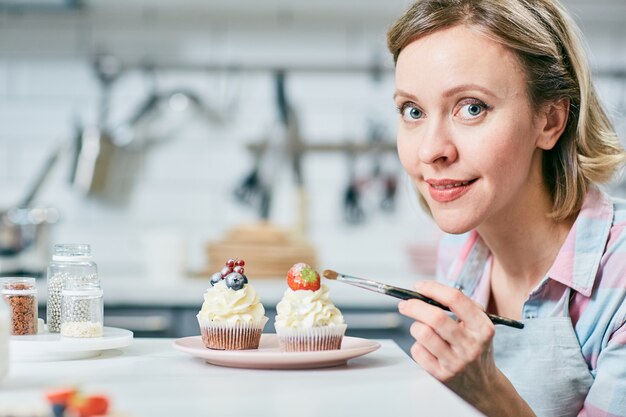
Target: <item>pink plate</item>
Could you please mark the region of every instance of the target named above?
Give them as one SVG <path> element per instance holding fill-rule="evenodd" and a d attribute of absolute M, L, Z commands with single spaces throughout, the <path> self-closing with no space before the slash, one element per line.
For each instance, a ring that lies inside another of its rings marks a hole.
<path fill-rule="evenodd" d="M 276 334 L 262 334 L 259 349 L 243 350 L 213 350 L 205 347 L 200 336 L 196 336 L 181 338 L 174 341 L 174 347 L 197 357 L 204 359 L 211 364 L 230 367 L 262 369 L 300 369 L 330 367 L 344 365 L 349 360 L 367 354 L 380 348 L 380 343 L 367 339 L 344 336 L 341 349 L 337 350 L 306 352 L 282 352 L 279 348 Z"/>

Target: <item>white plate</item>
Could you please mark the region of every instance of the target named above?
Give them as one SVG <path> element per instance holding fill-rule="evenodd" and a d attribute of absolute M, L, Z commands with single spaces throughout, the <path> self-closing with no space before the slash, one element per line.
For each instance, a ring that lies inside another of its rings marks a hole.
<path fill-rule="evenodd" d="M 344 365 L 350 359 L 367 354 L 380 348 L 380 343 L 366 339 L 344 336 L 340 350 L 317 351 L 311 352 L 282 352 L 279 347 L 276 334 L 262 334 L 259 349 L 243 350 L 213 350 L 205 347 L 200 336 L 195 336 L 178 339 L 174 342 L 174 347 L 192 355 L 204 359 L 211 364 L 230 367 L 262 369 L 296 369 L 317 368 Z"/>
<path fill-rule="evenodd" d="M 34 361 L 57 360 L 79 359 L 96 356 L 105 350 L 121 348 L 130 345 L 133 339 L 133 333 L 129 330 L 104 326 L 102 337 L 88 338 L 76 338 L 64 337 L 57 333 L 42 333 L 35 335 L 11 336 L 9 341 L 10 359 L 18 361 Z"/>

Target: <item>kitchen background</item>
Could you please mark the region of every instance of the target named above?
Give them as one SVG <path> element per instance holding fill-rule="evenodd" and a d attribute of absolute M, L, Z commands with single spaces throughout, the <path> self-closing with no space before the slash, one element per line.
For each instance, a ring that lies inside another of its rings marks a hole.
<path fill-rule="evenodd" d="M 385 47 L 385 30 L 410 2 L 405 0 L 319 1 L 253 0 L 104 1 L 18 0 L 0 2 L 0 208 L 9 209 L 24 201 L 43 171 L 48 171 L 30 205 L 54 209 L 36 213 L 52 222 L 45 250 L 54 242 L 81 242 L 91 244 L 108 299 L 107 279 L 132 290 L 118 304 L 132 310 L 157 289 L 166 287 L 169 301 L 147 302 L 152 307 L 200 304 L 203 280 L 195 279 L 221 267 L 208 265 L 207 245 L 253 236 L 262 217 L 304 245 L 303 253 L 314 253 L 318 266 L 405 285 L 432 274 L 432 257 L 438 234 L 430 219 L 422 213 L 402 173 L 393 147 L 396 115 L 392 97 L 394 86 L 390 58 Z M 620 0 L 566 0 L 586 35 L 601 95 L 623 138 L 626 133 L 626 1 Z M 0 252 L 0 272 L 41 272 L 41 254 L 29 249 Z M 192 297 L 178 303 L 170 285 L 195 288 Z M 360 293 L 350 292 L 344 300 L 347 309 Z M 614 192 L 623 194 L 619 181 L 611 186 Z M 369 311 L 368 303 L 356 305 L 355 310 Z M 101 157 L 95 170 L 93 163 L 99 149 Z M 281 280 L 277 295 L 285 288 Z"/>

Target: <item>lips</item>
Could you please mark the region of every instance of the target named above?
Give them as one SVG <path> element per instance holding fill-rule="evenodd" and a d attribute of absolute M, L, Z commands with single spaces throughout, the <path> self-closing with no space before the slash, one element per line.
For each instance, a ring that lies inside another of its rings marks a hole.
<path fill-rule="evenodd" d="M 427 179 L 426 181 L 429 185 L 428 190 L 431 197 L 434 200 L 441 203 L 451 202 L 459 198 L 465 194 L 470 190 L 476 179 L 472 179 L 468 180 L 464 179 Z"/>

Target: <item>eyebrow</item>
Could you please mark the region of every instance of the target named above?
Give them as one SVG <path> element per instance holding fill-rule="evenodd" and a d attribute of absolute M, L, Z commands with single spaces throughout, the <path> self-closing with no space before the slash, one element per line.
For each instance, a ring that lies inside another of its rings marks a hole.
<path fill-rule="evenodd" d="M 464 84 L 456 86 L 443 92 L 443 97 L 449 97 L 463 91 L 467 91 L 472 90 L 479 91 L 494 98 L 498 97 L 492 91 L 488 89 L 477 84 L 469 84 Z M 398 96 L 403 96 L 411 99 L 417 101 L 417 97 L 414 95 L 409 93 L 402 90 L 396 90 L 393 96 L 394 100 Z"/>

